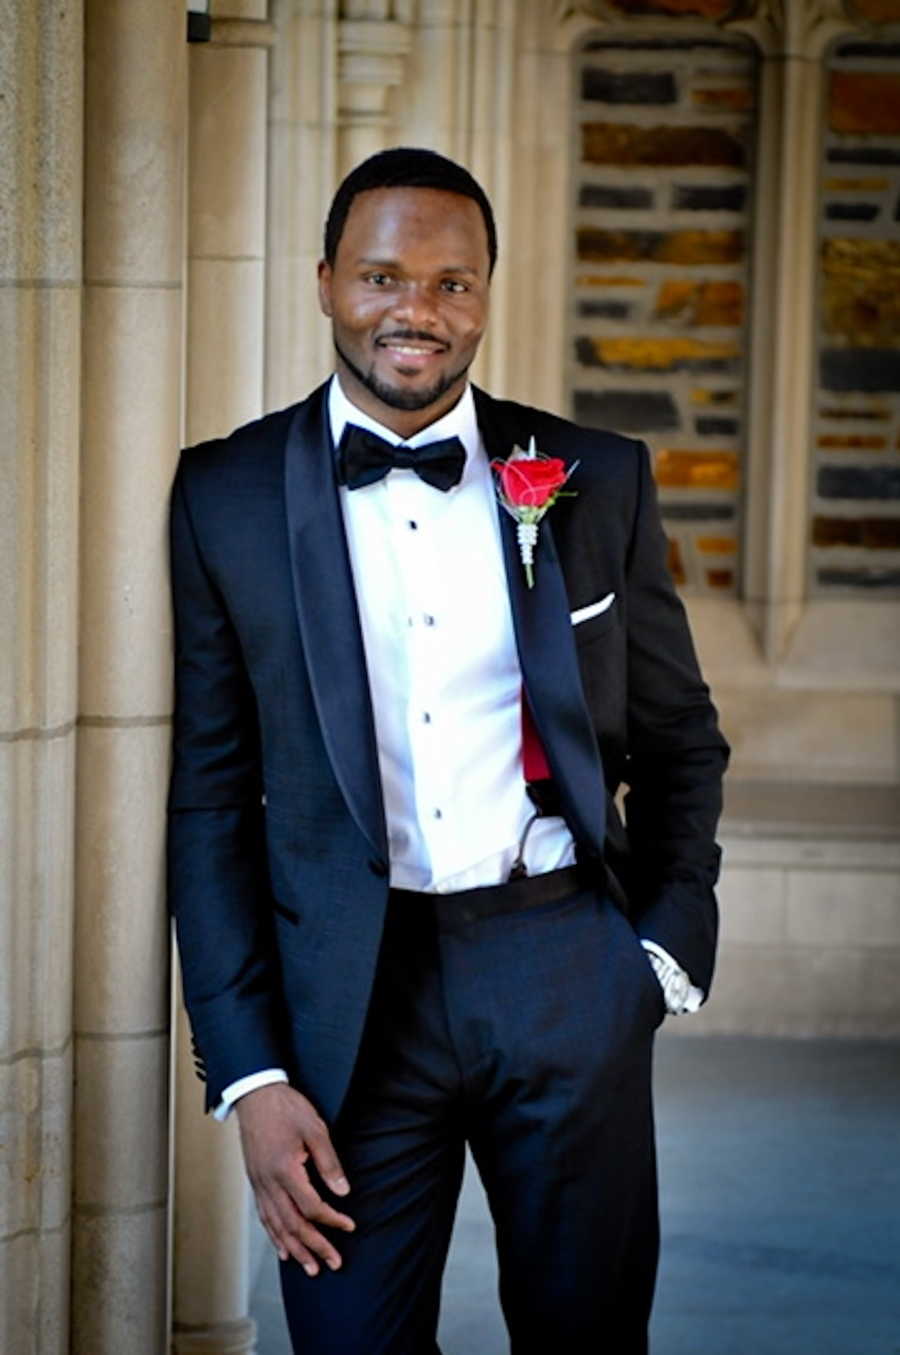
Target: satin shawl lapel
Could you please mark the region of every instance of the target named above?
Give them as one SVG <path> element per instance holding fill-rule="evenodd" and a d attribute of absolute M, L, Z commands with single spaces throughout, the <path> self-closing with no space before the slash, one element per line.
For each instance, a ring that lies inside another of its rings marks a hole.
<path fill-rule="evenodd" d="M 337 781 L 352 816 L 381 859 L 387 861 L 387 838 L 373 717 L 361 629 L 334 468 L 333 447 L 327 418 L 327 385 L 320 388 L 298 407 L 288 431 L 285 455 L 285 491 L 290 553 L 296 609 L 314 698 L 325 745 Z"/>
<path fill-rule="evenodd" d="M 554 542 L 550 511 L 540 525 L 534 565 L 534 588 L 528 589 L 517 542 L 515 521 L 497 502 L 505 564 L 519 659 L 529 706 L 576 838 L 602 855 L 606 817 L 606 791 L 594 732 L 582 688 L 564 579 Z M 478 422 L 489 459 L 508 457 L 516 441 L 522 447 L 527 441 L 527 431 L 502 427 L 493 400 L 475 388 Z"/>

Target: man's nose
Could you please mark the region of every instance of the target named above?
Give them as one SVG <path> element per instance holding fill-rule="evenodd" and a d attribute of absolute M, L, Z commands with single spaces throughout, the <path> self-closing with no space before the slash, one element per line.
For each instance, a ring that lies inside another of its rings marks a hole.
<path fill-rule="evenodd" d="M 409 327 L 431 331 L 438 326 L 438 312 L 437 295 L 431 287 L 412 284 L 402 289 L 396 300 L 392 312 L 393 316 Z"/>

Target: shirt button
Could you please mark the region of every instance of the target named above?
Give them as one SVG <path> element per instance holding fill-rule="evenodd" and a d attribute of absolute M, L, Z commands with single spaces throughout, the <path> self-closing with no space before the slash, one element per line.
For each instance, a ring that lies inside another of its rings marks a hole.
<path fill-rule="evenodd" d="M 408 525 L 411 530 L 417 530 L 417 526 L 418 526 L 417 522 L 413 520 L 409 520 Z"/>
<path fill-rule="evenodd" d="M 426 724 L 430 724 L 432 719 L 430 713 L 426 711 L 427 712 L 423 712 L 423 722 Z"/>
<path fill-rule="evenodd" d="M 426 627 L 433 627 L 435 624 L 435 619 L 433 615 L 429 614 L 424 614 L 423 621 Z"/>
<path fill-rule="evenodd" d="M 444 817 L 440 808 L 436 808 L 433 812 L 433 816 L 435 820 L 440 820 Z"/>

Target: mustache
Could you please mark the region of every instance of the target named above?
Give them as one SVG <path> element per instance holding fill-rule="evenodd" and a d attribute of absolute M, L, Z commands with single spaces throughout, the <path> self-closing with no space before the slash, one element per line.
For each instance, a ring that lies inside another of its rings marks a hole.
<path fill-rule="evenodd" d="M 393 341 L 415 341 L 439 344 L 443 347 L 448 347 L 448 342 L 431 333 L 407 328 L 377 336 L 376 341 L 378 343 Z"/>

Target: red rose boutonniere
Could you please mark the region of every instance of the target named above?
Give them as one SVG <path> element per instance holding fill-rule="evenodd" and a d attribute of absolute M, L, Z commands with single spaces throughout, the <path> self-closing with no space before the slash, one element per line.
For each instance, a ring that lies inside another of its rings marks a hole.
<path fill-rule="evenodd" d="M 517 538 L 528 587 L 533 587 L 534 550 L 538 537 L 538 525 L 545 514 L 565 491 L 563 487 L 578 465 L 577 461 L 567 468 L 562 460 L 539 452 L 532 436 L 527 451 L 516 446 L 506 460 L 493 460 L 490 465 L 497 477 L 497 490 L 499 501 L 517 523 Z"/>

